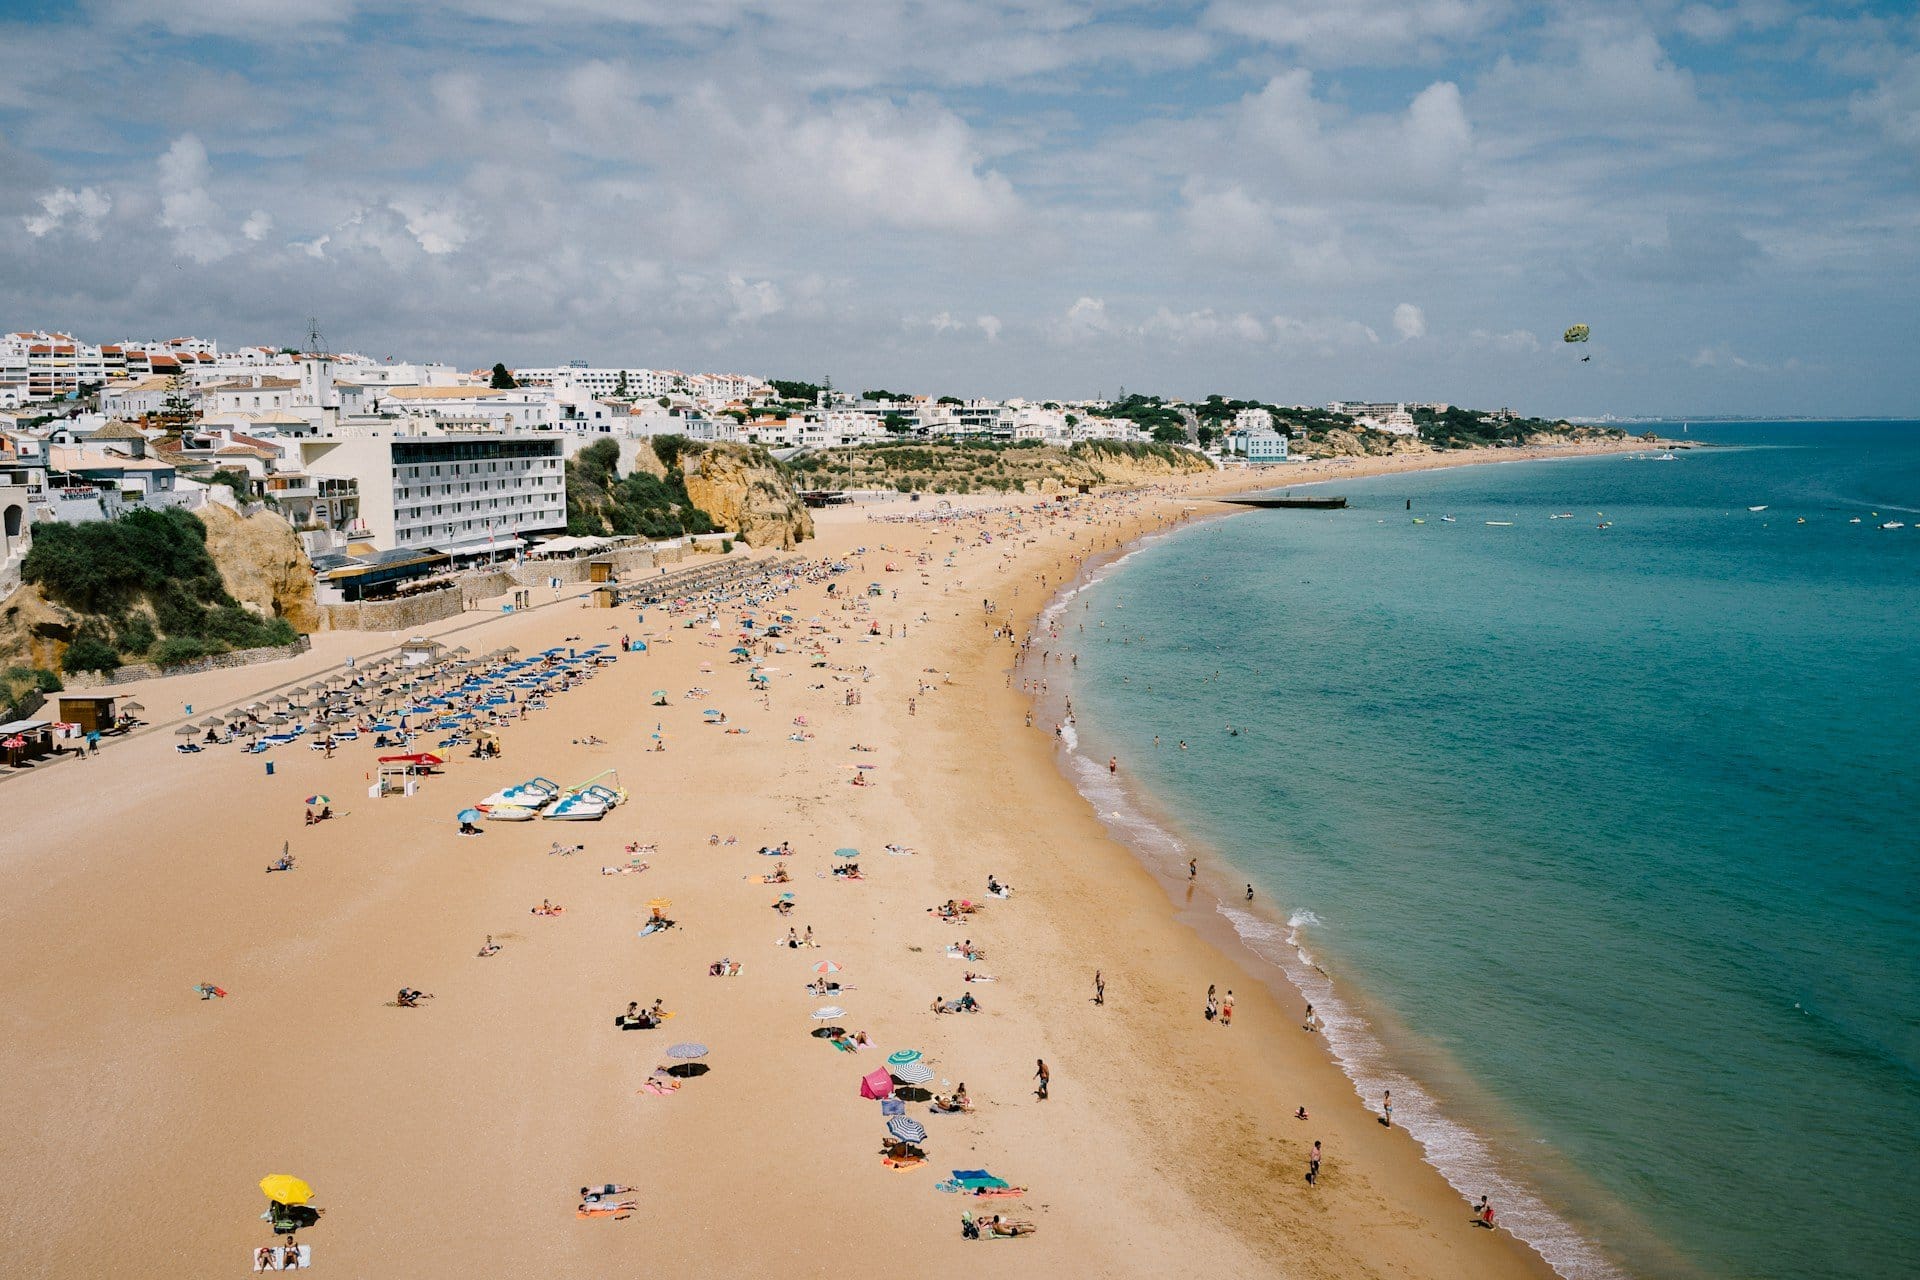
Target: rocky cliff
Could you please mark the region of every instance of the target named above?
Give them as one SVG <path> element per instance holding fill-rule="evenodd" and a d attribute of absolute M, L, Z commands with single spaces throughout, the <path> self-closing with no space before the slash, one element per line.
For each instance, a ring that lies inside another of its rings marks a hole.
<path fill-rule="evenodd" d="M 265 617 L 285 617 L 298 632 L 306 635 L 318 629 L 319 619 L 315 601 L 313 571 L 292 527 L 281 516 L 265 510 L 248 517 L 210 502 L 198 512 L 207 531 L 207 545 L 230 595 Z"/>
<path fill-rule="evenodd" d="M 913 442 L 833 449 L 807 455 L 794 461 L 804 487 L 834 489 L 892 489 L 904 492 L 958 493 L 981 492 L 1050 493 L 1087 485 L 1136 483 L 1210 471 L 1213 465 L 1197 452 L 1172 446 L 1090 441 L 1071 447 Z"/>
<path fill-rule="evenodd" d="M 761 450 L 726 445 L 689 446 L 678 459 L 689 499 L 720 527 L 735 533 L 750 546 L 789 549 L 813 535 L 813 521 L 790 480 Z"/>

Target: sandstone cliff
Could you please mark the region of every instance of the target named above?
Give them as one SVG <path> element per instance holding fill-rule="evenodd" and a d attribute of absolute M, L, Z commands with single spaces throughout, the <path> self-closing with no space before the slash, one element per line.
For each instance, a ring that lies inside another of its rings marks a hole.
<path fill-rule="evenodd" d="M 207 531 L 207 545 L 230 595 L 265 617 L 285 617 L 299 633 L 312 633 L 319 627 L 311 565 L 292 528 L 281 516 L 266 510 L 245 518 L 225 507 L 210 502 L 198 512 Z"/>
<path fill-rule="evenodd" d="M 1212 470 L 1212 463 L 1195 451 L 1160 445 L 1085 442 L 1069 449 L 1051 446 L 1006 446 L 913 442 L 825 450 L 794 460 L 804 487 L 834 489 L 892 489 L 904 492 L 941 493 L 998 492 L 1046 494 L 1088 485 L 1137 483 Z"/>
<path fill-rule="evenodd" d="M 759 450 L 727 445 L 689 446 L 679 459 L 688 498 L 720 527 L 736 534 L 750 546 L 790 549 L 814 534 L 812 520 L 789 479 Z"/>

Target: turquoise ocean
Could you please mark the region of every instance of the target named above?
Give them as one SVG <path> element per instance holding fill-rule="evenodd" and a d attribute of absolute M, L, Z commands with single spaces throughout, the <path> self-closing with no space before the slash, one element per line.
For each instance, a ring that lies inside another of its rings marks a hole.
<path fill-rule="evenodd" d="M 1055 602 L 1059 651 L 1076 653 L 1066 766 L 1112 828 L 1164 870 L 1201 856 L 1222 915 L 1255 952 L 1302 986 L 1328 1019 L 1327 1043 L 1370 1104 L 1389 1086 L 1405 1124 L 1464 1196 L 1492 1195 L 1502 1219 L 1567 1276 L 1904 1277 L 1920 1274 L 1920 423 L 1691 423 L 1682 455 L 1522 462 L 1332 484 L 1352 505 L 1341 512 L 1261 511 L 1199 522 L 1142 544 Z"/>

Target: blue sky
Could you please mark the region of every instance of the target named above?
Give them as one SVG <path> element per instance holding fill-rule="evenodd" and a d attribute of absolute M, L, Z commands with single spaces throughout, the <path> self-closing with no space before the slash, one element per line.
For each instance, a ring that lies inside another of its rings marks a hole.
<path fill-rule="evenodd" d="M 731 370 L 960 394 L 1222 393 L 1287 401 L 1422 398 L 1554 413 L 1920 413 L 1920 365 L 1912 339 L 1920 274 L 1920 20 L 1914 6 L 1753 0 L 1525 5 L 1504 0 L 1207 0 L 1159 5 L 1048 0 L 458 0 L 429 6 L 383 0 L 82 0 L 77 4 L 0 3 L 0 325 L 67 328 L 97 340 L 191 332 L 229 342 L 296 343 L 311 313 L 333 346 L 470 365 L 567 360 Z M 1558 337 L 1574 321 L 1593 327 L 1585 365 Z"/>

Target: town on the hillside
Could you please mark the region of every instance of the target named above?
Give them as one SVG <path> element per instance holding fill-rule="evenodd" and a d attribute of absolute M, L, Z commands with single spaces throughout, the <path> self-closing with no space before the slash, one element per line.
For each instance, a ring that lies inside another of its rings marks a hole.
<path fill-rule="evenodd" d="M 62 332 L 18 331 L 0 336 L 0 596 L 16 587 L 36 525 L 112 520 L 139 509 L 270 509 L 291 524 L 314 567 L 322 600 L 394 591 L 436 569 L 535 553 L 579 533 L 709 533 L 632 518 L 624 530 L 570 512 L 568 485 L 578 455 L 599 445 L 587 482 L 631 469 L 639 443 L 669 439 L 706 446 L 746 446 L 800 477 L 823 474 L 807 462 L 841 450 L 910 442 L 1004 447 L 1149 446 L 1190 449 L 1216 466 L 1265 466 L 1324 449 L 1379 452 L 1351 441 L 1422 441 L 1439 446 L 1519 442 L 1529 429 L 1554 426 L 1505 411 L 1475 415 L 1445 404 L 1343 402 L 1284 406 L 1212 395 L 1189 403 L 1126 393 L 1103 400 L 966 399 L 726 374 L 587 365 L 474 369 L 318 350 L 265 346 L 226 347 L 197 338 L 93 344 Z"/>

